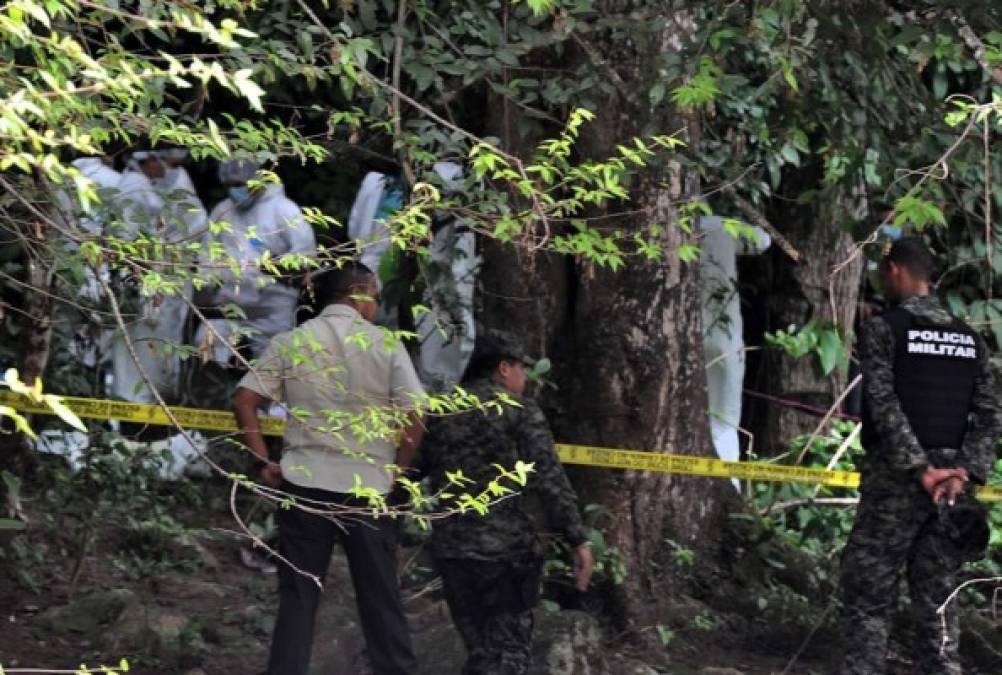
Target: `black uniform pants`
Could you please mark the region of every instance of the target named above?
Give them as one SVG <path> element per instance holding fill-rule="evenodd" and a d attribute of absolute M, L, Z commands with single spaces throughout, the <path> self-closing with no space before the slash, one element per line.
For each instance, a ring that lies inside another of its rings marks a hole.
<path fill-rule="evenodd" d="M 464 642 L 468 654 L 461 675 L 525 675 L 530 669 L 533 622 L 532 610 L 538 601 L 542 562 L 535 554 L 521 558 L 497 562 L 459 558 L 436 558 L 436 565 L 443 581 L 444 594 L 454 623 Z"/>
<path fill-rule="evenodd" d="M 841 591 L 843 604 L 842 617 L 847 648 L 840 675 L 877 675 L 884 674 L 892 613 L 897 605 L 899 583 L 902 571 L 906 572 L 914 621 L 913 672 L 925 675 L 959 675 L 958 643 L 959 633 L 955 606 L 941 616 L 936 612 L 955 587 L 955 576 L 963 561 L 951 554 L 952 548 L 936 526 L 936 510 L 929 496 L 915 483 L 896 493 L 862 493 L 856 519 L 842 558 Z"/>
<path fill-rule="evenodd" d="M 353 517 L 339 525 L 324 517 L 289 507 L 278 512 L 279 551 L 293 566 L 324 580 L 335 543 L 340 540 L 346 552 L 369 657 L 376 675 L 409 675 L 416 672 L 417 667 L 401 599 L 397 574 L 395 523 L 387 518 Z M 271 646 L 268 668 L 268 675 L 307 675 L 314 636 L 314 624 L 321 591 L 314 581 L 283 564 L 279 564 L 279 611 Z M 300 487 L 284 481 L 281 488 L 294 496 L 335 504 L 352 504 L 354 500 L 350 495 Z"/>

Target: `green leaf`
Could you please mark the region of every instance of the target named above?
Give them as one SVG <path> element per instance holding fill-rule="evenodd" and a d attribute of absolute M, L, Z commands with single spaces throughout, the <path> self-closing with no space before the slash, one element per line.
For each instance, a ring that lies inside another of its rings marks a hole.
<path fill-rule="evenodd" d="M 894 219 L 893 224 L 900 227 L 910 224 L 915 228 L 920 230 L 929 224 L 946 225 L 946 219 L 941 210 L 934 204 L 915 195 L 910 194 L 902 197 L 896 203 L 897 214 Z"/>
<path fill-rule="evenodd" d="M 666 92 L 666 86 L 664 82 L 658 79 L 649 91 L 649 99 L 652 107 L 659 105 L 664 99 Z"/>
<path fill-rule="evenodd" d="M 26 524 L 22 521 L 9 518 L 0 518 L 0 531 L 22 531 L 26 529 Z"/>
<path fill-rule="evenodd" d="M 265 92 L 261 87 L 251 79 L 253 72 L 249 67 L 238 71 L 233 74 L 233 83 L 237 90 L 243 97 L 247 99 L 252 109 L 258 112 L 263 112 L 263 108 L 261 102 L 261 98 Z"/>
<path fill-rule="evenodd" d="M 833 372 L 840 361 L 844 346 L 838 333 L 833 329 L 826 329 L 820 335 L 817 348 L 818 355 L 822 373 L 825 377 Z"/>
<path fill-rule="evenodd" d="M 800 156 L 797 150 L 789 142 L 781 148 L 781 155 L 785 161 L 795 166 L 800 166 Z"/>
<path fill-rule="evenodd" d="M 555 0 L 526 0 L 526 3 L 534 15 L 539 16 L 549 12 L 553 9 Z"/>

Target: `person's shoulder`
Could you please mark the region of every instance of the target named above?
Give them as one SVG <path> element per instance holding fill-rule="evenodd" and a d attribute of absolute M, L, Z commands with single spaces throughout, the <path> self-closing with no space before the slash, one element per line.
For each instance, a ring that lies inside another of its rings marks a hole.
<path fill-rule="evenodd" d="M 869 334 L 881 334 L 889 332 L 892 328 L 909 320 L 909 314 L 899 306 L 891 306 L 884 309 L 864 321 L 861 327 L 864 335 Z"/>
<path fill-rule="evenodd" d="M 323 315 L 318 315 L 287 331 L 278 334 L 275 339 L 281 339 L 284 344 L 288 344 L 294 342 L 300 342 L 304 340 L 324 338 L 329 334 L 329 325 L 326 319 Z"/>
<path fill-rule="evenodd" d="M 367 320 L 356 311 L 333 310 L 326 309 L 316 318 L 304 323 L 301 327 L 309 325 L 320 331 L 332 331 L 348 342 L 355 342 L 367 351 L 374 350 L 379 353 L 392 357 L 394 352 L 398 351 L 406 356 L 407 352 L 403 342 L 395 339 L 387 330 Z"/>
<path fill-rule="evenodd" d="M 294 338 L 302 326 L 286 331 L 277 334 L 271 338 L 268 344 L 267 353 L 274 355 L 282 356 L 289 347 L 294 344 Z"/>
<path fill-rule="evenodd" d="M 548 422 L 544 412 L 536 399 L 525 395 L 517 395 L 501 392 L 509 397 L 511 403 L 504 402 L 503 405 L 510 409 L 513 421 L 520 426 L 526 428 L 533 428 L 548 429 Z"/>
<path fill-rule="evenodd" d="M 234 211 L 234 206 L 232 200 L 225 198 L 214 206 L 211 211 L 209 217 L 212 220 L 219 220 L 225 216 L 225 215 Z"/>
<path fill-rule="evenodd" d="M 303 213 L 300 206 L 283 193 L 274 195 L 271 199 L 272 205 L 280 214 L 288 216 L 297 216 Z"/>

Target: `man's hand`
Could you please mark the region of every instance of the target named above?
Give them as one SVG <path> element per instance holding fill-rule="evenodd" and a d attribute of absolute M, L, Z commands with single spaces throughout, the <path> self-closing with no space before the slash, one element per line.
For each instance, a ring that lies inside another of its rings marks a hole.
<path fill-rule="evenodd" d="M 577 590 L 584 592 L 588 589 L 594 564 L 591 548 L 589 544 L 582 544 L 575 549 L 574 572 Z"/>
<path fill-rule="evenodd" d="M 949 479 L 958 478 L 965 482 L 967 481 L 967 473 L 964 469 L 948 468 L 938 469 L 930 467 L 923 472 L 920 478 L 922 486 L 931 497 L 935 497 L 936 487 L 941 483 Z"/>
<path fill-rule="evenodd" d="M 281 485 L 282 477 L 282 473 L 280 464 L 273 462 L 269 462 L 260 469 L 260 478 L 265 484 L 273 488 L 277 488 Z"/>
<path fill-rule="evenodd" d="M 964 492 L 966 485 L 966 481 L 958 477 L 954 477 L 946 480 L 938 484 L 934 490 L 932 497 L 934 503 L 938 505 L 945 499 L 948 505 L 952 506 L 956 503 L 956 498 Z"/>

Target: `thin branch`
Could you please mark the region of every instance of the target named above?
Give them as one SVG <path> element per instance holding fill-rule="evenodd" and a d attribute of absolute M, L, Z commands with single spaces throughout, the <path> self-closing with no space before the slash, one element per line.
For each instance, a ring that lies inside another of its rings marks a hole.
<path fill-rule="evenodd" d="M 971 27 L 959 10 L 948 11 L 948 17 L 957 29 L 960 36 L 971 50 L 975 59 L 986 73 L 991 77 L 996 84 L 1002 85 L 1002 68 L 993 68 L 986 56 L 986 46 Z"/>
<path fill-rule="evenodd" d="M 814 440 L 818 438 L 828 422 L 834 415 L 852 390 L 861 382 L 862 374 L 858 374 L 840 394 L 828 410 L 807 441 L 797 459 L 796 464 L 802 463 Z"/>
<path fill-rule="evenodd" d="M 795 262 L 799 262 L 801 255 L 797 250 L 753 205 L 738 194 L 733 184 L 725 184 L 719 189 L 729 197 L 738 209 L 755 225 L 766 231 L 783 251 Z"/>
<path fill-rule="evenodd" d="M 229 501 L 231 513 L 234 519 L 243 531 L 243 534 L 252 541 L 254 545 L 263 548 L 297 573 L 308 578 L 315 583 L 320 590 L 323 591 L 323 585 L 319 577 L 303 570 L 269 546 L 260 538 L 254 535 L 249 528 L 243 521 L 239 514 L 236 504 L 236 496 L 239 485 L 238 481 L 233 481 L 231 488 Z"/>
<path fill-rule="evenodd" d="M 859 497 L 826 497 L 822 498 L 812 497 L 806 497 L 774 503 L 767 508 L 763 515 L 767 515 L 775 511 L 782 511 L 813 504 L 839 506 L 853 506 L 859 503 Z"/>
<path fill-rule="evenodd" d="M 416 182 L 416 176 L 408 158 L 404 141 L 401 117 L 400 92 L 401 71 L 403 56 L 404 36 L 407 14 L 407 0 L 398 0 L 398 9 L 395 30 L 394 56 L 392 72 L 393 92 L 391 110 L 395 139 L 398 144 L 398 156 L 408 185 L 413 188 Z"/>

